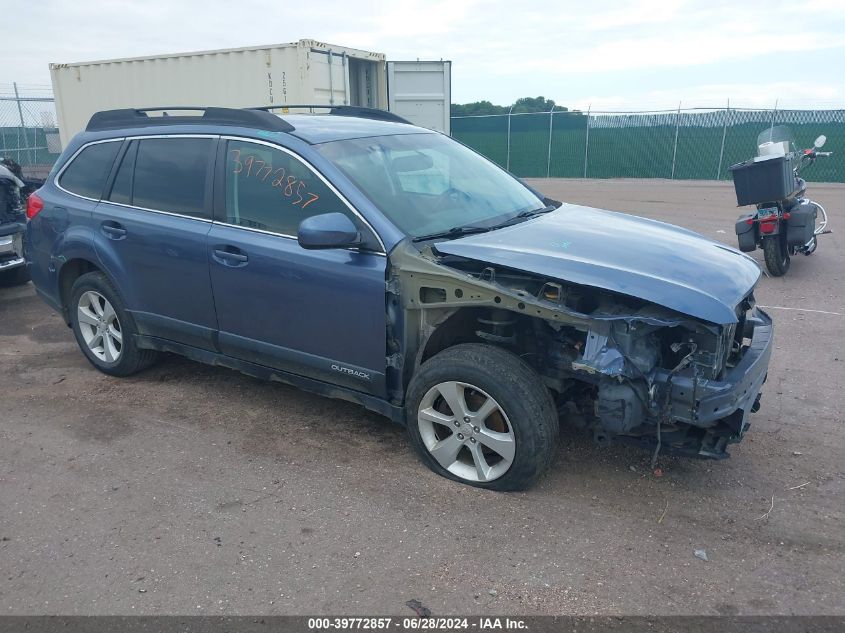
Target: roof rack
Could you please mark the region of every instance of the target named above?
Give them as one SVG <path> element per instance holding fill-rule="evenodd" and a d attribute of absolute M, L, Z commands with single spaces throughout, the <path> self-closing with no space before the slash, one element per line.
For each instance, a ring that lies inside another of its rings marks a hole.
<path fill-rule="evenodd" d="M 315 104 L 279 104 L 275 105 L 263 106 L 249 108 L 252 110 L 268 112 L 272 110 L 285 109 L 308 109 L 312 110 L 316 108 L 321 109 L 329 109 L 329 115 L 356 117 L 400 123 L 411 124 L 408 120 L 394 113 L 384 110 L 366 107 L 345 105 Z"/>
<path fill-rule="evenodd" d="M 115 109 L 95 113 L 89 121 L 86 130 L 90 131 L 112 129 L 126 127 L 144 127 L 168 125 L 215 124 L 258 128 L 270 131 L 289 132 L 295 129 L 292 125 L 283 119 L 264 110 L 198 106 L 173 106 L 167 107 Z M 169 112 L 176 112 L 193 111 L 200 111 L 204 113 L 199 116 L 182 115 L 170 117 Z M 148 112 L 163 112 L 162 116 L 150 117 Z"/>
<path fill-rule="evenodd" d="M 249 127 L 278 132 L 290 132 L 296 129 L 293 125 L 279 116 L 271 113 L 272 110 L 293 109 L 329 109 L 329 115 L 357 117 L 392 122 L 411 124 L 411 122 L 393 113 L 379 109 L 355 106 L 320 104 L 283 104 L 240 109 L 236 108 L 196 106 L 179 106 L 144 108 L 128 108 L 102 111 L 92 114 L 85 131 L 116 129 L 127 127 L 145 127 L 171 125 L 212 124 Z M 170 116 L 169 112 L 202 112 L 202 115 L 188 115 Z M 148 116 L 152 112 L 162 112 L 161 116 Z"/>

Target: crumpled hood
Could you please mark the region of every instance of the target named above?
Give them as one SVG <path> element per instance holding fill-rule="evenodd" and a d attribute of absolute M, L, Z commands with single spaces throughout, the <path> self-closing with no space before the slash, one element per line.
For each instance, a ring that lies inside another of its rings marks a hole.
<path fill-rule="evenodd" d="M 736 323 L 735 307 L 756 284 L 761 273 L 755 261 L 742 253 L 690 231 L 668 224 L 625 214 L 563 203 L 557 210 L 510 227 L 436 244 L 436 251 L 539 275 L 543 277 L 599 288 L 639 298 L 694 317 L 718 324 Z"/>

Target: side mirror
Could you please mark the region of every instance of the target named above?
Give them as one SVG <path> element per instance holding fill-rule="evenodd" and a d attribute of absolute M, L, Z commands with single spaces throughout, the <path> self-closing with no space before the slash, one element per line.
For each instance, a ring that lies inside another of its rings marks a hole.
<path fill-rule="evenodd" d="M 302 221 L 298 229 L 298 242 L 301 247 L 307 249 L 320 249 L 343 248 L 361 245 L 362 240 L 359 230 L 347 216 L 341 213 L 333 212 L 309 217 Z"/>
<path fill-rule="evenodd" d="M 820 135 L 814 142 L 814 147 L 817 149 L 821 149 L 819 148 L 823 147 L 826 142 L 826 136 L 824 135 Z"/>

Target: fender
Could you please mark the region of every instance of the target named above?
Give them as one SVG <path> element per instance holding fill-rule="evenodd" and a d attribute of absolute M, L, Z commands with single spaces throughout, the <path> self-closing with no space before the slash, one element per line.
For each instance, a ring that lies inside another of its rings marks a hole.
<path fill-rule="evenodd" d="M 92 231 L 92 243 L 95 260 L 98 266 L 112 282 L 113 286 L 118 289 L 126 307 L 129 310 L 137 309 L 138 303 L 137 293 L 132 274 L 128 271 L 125 261 L 115 250 L 111 240 L 98 231 Z"/>
<path fill-rule="evenodd" d="M 68 262 L 81 259 L 97 265 L 97 258 L 92 246 L 89 229 L 81 225 L 71 225 L 66 231 L 60 233 L 48 252 L 34 248 L 28 251 L 28 257 L 32 255 L 32 260 L 40 263 L 34 266 L 30 266 L 31 270 L 46 270 L 48 277 L 42 286 L 42 290 L 54 300 L 55 304 L 61 305 L 61 290 L 59 282 L 61 275 L 61 271 Z M 27 230 L 27 235 L 33 235 L 39 232 Z"/>
<path fill-rule="evenodd" d="M 785 225 L 786 220 L 775 216 L 775 217 L 757 221 L 759 226 L 759 231 L 761 238 L 768 236 L 780 234 L 782 232 L 781 225 Z"/>

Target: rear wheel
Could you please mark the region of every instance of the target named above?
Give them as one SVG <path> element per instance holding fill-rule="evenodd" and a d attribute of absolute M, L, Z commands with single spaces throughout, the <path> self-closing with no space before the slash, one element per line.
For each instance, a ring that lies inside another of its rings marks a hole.
<path fill-rule="evenodd" d="M 157 353 L 152 350 L 138 348 L 133 337 L 137 332 L 134 322 L 108 279 L 100 271 L 81 275 L 72 286 L 70 302 L 68 308 L 71 324 L 79 346 L 92 365 L 104 373 L 117 376 L 128 376 L 150 366 L 156 359 Z"/>
<path fill-rule="evenodd" d="M 497 490 L 520 490 L 530 487 L 552 462 L 558 443 L 559 423 L 551 395 L 535 371 L 521 359 L 506 350 L 483 344 L 463 344 L 445 350 L 424 363 L 412 380 L 406 401 L 406 417 L 409 436 L 415 449 L 429 468 L 446 477 L 475 486 Z"/>
<path fill-rule="evenodd" d="M 763 239 L 763 247 L 766 266 L 769 272 L 772 276 L 777 277 L 785 275 L 790 266 L 790 256 L 785 243 L 786 235 L 784 232 L 773 236 L 768 236 Z M 783 229 L 785 232 L 785 225 Z"/>

